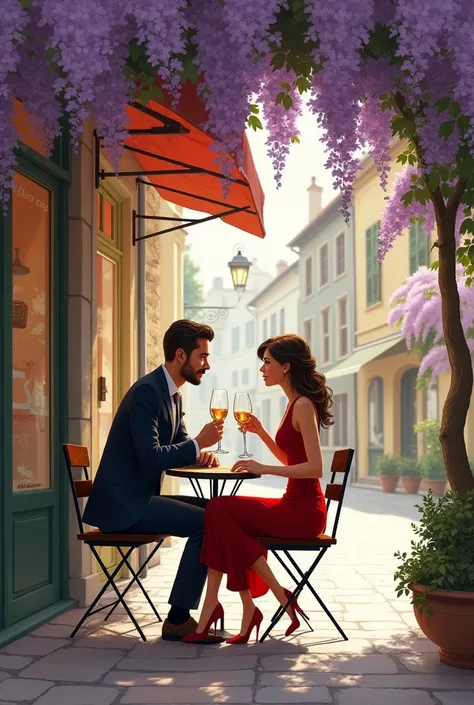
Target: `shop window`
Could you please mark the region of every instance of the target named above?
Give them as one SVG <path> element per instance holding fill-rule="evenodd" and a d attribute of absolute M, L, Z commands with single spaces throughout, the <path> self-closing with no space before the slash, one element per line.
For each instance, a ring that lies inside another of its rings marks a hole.
<path fill-rule="evenodd" d="M 12 317 L 13 406 L 12 414 L 13 450 L 13 490 L 17 492 L 47 489 L 51 487 L 50 469 L 51 465 L 51 420 L 50 416 L 51 390 L 51 298 L 50 280 L 51 238 L 51 193 L 45 188 L 22 174 L 16 173 L 12 199 L 13 260 L 12 271 L 12 296 L 13 300 Z"/>

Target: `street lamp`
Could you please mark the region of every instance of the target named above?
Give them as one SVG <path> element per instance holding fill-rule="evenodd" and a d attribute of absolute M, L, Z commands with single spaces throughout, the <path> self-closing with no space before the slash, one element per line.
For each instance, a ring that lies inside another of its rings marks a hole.
<path fill-rule="evenodd" d="M 230 262 L 227 263 L 231 273 L 234 289 L 238 294 L 242 295 L 245 290 L 248 278 L 249 271 L 251 263 L 242 253 L 242 248 L 237 245 L 237 253 Z"/>
<path fill-rule="evenodd" d="M 184 302 L 184 310 L 185 316 L 192 319 L 209 323 L 213 323 L 221 319 L 227 318 L 229 310 L 236 307 L 245 291 L 248 279 L 249 270 L 251 266 L 251 262 L 242 254 L 243 246 L 237 245 L 233 248 L 236 253 L 232 259 L 228 263 L 232 278 L 234 289 L 238 297 L 237 303 L 233 306 L 194 306 Z"/>

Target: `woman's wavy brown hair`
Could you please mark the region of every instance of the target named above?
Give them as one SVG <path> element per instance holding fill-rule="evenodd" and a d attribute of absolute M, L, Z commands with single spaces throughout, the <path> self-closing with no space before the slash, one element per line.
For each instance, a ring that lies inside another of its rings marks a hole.
<path fill-rule="evenodd" d="M 291 386 L 295 392 L 314 401 L 316 406 L 321 427 L 327 428 L 334 423 L 332 411 L 333 402 L 332 397 L 334 392 L 327 386 L 325 376 L 316 369 L 316 361 L 307 342 L 296 334 L 286 334 L 270 338 L 260 345 L 257 352 L 259 358 L 263 360 L 266 352 L 270 353 L 275 360 L 282 365 L 289 363 L 289 377 Z"/>

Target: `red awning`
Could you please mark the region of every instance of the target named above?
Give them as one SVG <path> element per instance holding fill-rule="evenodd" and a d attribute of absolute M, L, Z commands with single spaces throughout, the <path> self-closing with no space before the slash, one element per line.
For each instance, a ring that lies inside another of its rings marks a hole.
<path fill-rule="evenodd" d="M 213 138 L 196 125 L 206 121 L 206 109 L 197 94 L 196 87 L 188 83 L 184 88 L 179 103 L 174 110 L 166 102 L 166 98 L 161 102 L 149 101 L 145 107 L 137 103 L 126 108 L 131 121 L 127 127 L 130 133 L 126 141 L 126 148 L 132 152 L 150 181 L 163 198 L 183 207 L 221 217 L 224 221 L 244 231 L 262 238 L 265 234 L 263 220 L 264 197 L 246 135 L 242 136 L 244 163 L 240 170 L 236 165 L 232 172 L 229 194 L 224 199 L 220 173 L 216 161 L 216 153 L 212 150 Z"/>

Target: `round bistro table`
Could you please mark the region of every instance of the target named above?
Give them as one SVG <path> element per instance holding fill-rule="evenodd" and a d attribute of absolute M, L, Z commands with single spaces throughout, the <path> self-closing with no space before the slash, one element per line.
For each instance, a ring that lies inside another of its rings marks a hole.
<path fill-rule="evenodd" d="M 231 473 L 231 466 L 221 466 L 214 468 L 205 468 L 198 466 L 189 466 L 176 468 L 166 470 L 166 474 L 175 477 L 185 478 L 189 480 L 196 495 L 204 500 L 205 498 L 200 482 L 209 480 L 210 494 L 210 498 L 221 496 L 224 491 L 227 481 L 234 482 L 230 496 L 236 495 L 244 480 L 259 479 L 260 475 L 249 473 Z M 219 490 L 219 482 L 223 483 Z"/>

